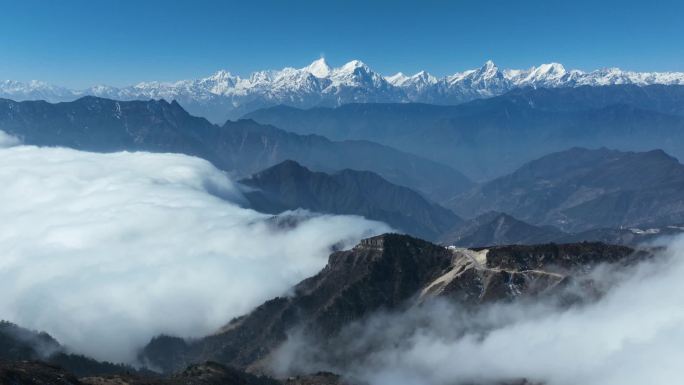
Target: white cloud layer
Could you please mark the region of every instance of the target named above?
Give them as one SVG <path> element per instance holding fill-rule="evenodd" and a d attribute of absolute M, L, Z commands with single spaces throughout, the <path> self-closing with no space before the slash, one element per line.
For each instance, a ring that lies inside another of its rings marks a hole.
<path fill-rule="evenodd" d="M 237 206 L 241 196 L 230 180 L 207 162 L 197 158 L 174 154 L 128 153 L 97 154 L 59 148 L 17 146 L 0 149 L 0 285 L 0 317 L 26 327 L 49 332 L 61 342 L 79 352 L 101 359 L 116 361 L 129 361 L 137 348 L 159 333 L 186 336 L 198 336 L 211 332 L 232 318 L 243 314 L 266 299 L 283 293 L 293 284 L 324 267 L 331 245 L 341 242 L 350 245 L 362 237 L 389 230 L 385 225 L 350 216 L 305 216 L 296 227 L 285 229 L 274 226 L 269 216 Z M 16 144 L 13 140 L 0 137 L 0 141 Z"/>
<path fill-rule="evenodd" d="M 331 370 L 345 373 L 372 385 L 449 385 L 461 383 L 489 384 L 523 378 L 548 385 L 620 385 L 673 384 L 681 382 L 681 364 L 684 342 L 684 238 L 673 241 L 665 255 L 656 262 L 645 262 L 628 273 L 603 270 L 601 278 L 609 282 L 618 282 L 601 300 L 561 311 L 544 303 L 485 306 L 472 315 L 451 304 L 439 302 L 398 314 L 380 314 L 348 328 L 333 346 L 319 349 L 316 343 L 297 335 L 283 346 L 275 357 L 274 369 L 278 374 L 292 370 Z"/>

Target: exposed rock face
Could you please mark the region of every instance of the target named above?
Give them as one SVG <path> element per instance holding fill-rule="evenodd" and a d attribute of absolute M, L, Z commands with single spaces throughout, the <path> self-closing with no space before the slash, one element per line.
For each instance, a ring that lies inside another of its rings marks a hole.
<path fill-rule="evenodd" d="M 556 244 L 497 246 L 486 249 L 473 250 L 450 247 L 453 257 L 451 267 L 438 278 L 425 286 L 421 293 L 421 298 L 438 295 L 455 299 L 460 303 L 469 305 L 550 294 L 556 289 L 561 288 L 572 280 L 580 278 L 598 264 L 627 264 L 648 257 L 649 253 L 644 251 L 638 252 L 626 246 L 618 246 L 599 243 L 578 243 L 576 244 Z"/>
<path fill-rule="evenodd" d="M 445 273 L 432 282 L 427 284 L 421 292 L 421 299 L 436 296 L 446 296 L 464 304 L 470 305 L 505 300 L 510 300 L 523 296 L 535 296 L 551 290 L 561 284 L 566 279 L 565 275 L 539 270 L 508 268 L 492 264 L 488 257 L 489 250 L 474 251 L 465 249 L 451 249 L 454 255 L 452 265 Z"/>
<path fill-rule="evenodd" d="M 448 298 L 469 306 L 485 303 L 550 294 L 574 279 L 582 276 L 598 263 L 628 263 L 637 258 L 645 257 L 648 253 L 636 254 L 632 248 L 592 243 L 567 245 L 505 246 L 481 250 L 446 248 L 404 235 L 387 234 L 364 240 L 353 249 L 331 253 L 328 264 L 321 272 L 297 285 L 290 296 L 277 298 L 266 302 L 249 314 L 231 322 L 216 333 L 199 340 L 186 342 L 172 337 L 160 337 L 153 340 L 141 354 L 142 359 L 168 372 L 175 371 L 191 363 L 210 360 L 258 371 L 268 362 L 270 353 L 286 340 L 289 333 L 295 330 L 322 338 L 334 338 L 342 328 L 379 310 L 399 310 L 437 297 Z"/>
<path fill-rule="evenodd" d="M 246 190 L 245 195 L 253 208 L 260 212 L 277 213 L 287 210 L 302 208 L 317 212 L 336 214 L 360 215 L 367 218 L 384 222 L 396 229 L 424 239 L 433 240 L 446 230 L 462 221 L 450 211 L 429 201 L 418 193 L 407 188 L 393 184 L 374 173 L 366 171 L 344 170 L 329 174 L 312 171 L 293 161 L 288 160 L 239 182 L 256 190 Z"/>
<path fill-rule="evenodd" d="M 576 244 L 559 244 L 499 246 L 476 251 L 465 249 L 452 248 L 454 259 L 450 269 L 423 290 L 422 296 L 433 295 L 440 295 L 455 299 L 460 303 L 468 305 L 553 294 L 561 294 L 558 289 L 562 289 L 575 280 L 581 279 L 594 267 L 600 264 L 618 264 L 625 265 L 650 256 L 646 251 L 637 252 L 629 247 L 609 245 L 598 243 L 578 243 Z M 573 299 L 565 298 L 568 302 Z"/>

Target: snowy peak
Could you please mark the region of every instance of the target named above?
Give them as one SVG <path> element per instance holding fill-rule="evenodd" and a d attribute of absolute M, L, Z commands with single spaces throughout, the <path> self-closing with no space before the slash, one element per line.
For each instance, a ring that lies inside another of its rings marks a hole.
<path fill-rule="evenodd" d="M 412 80 L 418 82 L 418 81 L 425 84 L 433 84 L 437 82 L 437 78 L 427 72 L 423 70 L 417 73 L 412 76 L 411 77 Z"/>
<path fill-rule="evenodd" d="M 0 81 L 0 97 L 18 100 L 46 100 L 51 102 L 68 101 L 87 95 L 91 95 L 119 100 L 156 99 L 176 100 L 192 113 L 222 124 L 228 118 L 234 119 L 256 109 L 282 104 L 303 108 L 318 106 L 336 106 L 347 103 L 386 102 L 419 102 L 441 104 L 457 104 L 475 99 L 496 96 L 520 87 L 558 87 L 601 86 L 627 84 L 642 86 L 654 84 L 673 85 L 684 85 L 684 72 L 634 72 L 608 68 L 587 72 L 566 69 L 562 64 L 553 62 L 525 69 L 501 69 L 490 59 L 480 67 L 437 78 L 424 71 L 408 76 L 401 72 L 384 77 L 359 60 L 352 60 L 339 67 L 331 67 L 323 57 L 302 68 L 288 68 L 255 72 L 245 77 L 236 76 L 224 69 L 204 78 L 166 82 L 151 81 L 121 88 L 101 85 L 81 90 L 72 90 L 37 81 L 26 82 Z"/>
<path fill-rule="evenodd" d="M 437 83 L 438 79 L 427 72 L 423 70 L 411 76 L 408 76 L 401 72 L 398 72 L 397 74 L 386 77 L 385 78 L 386 81 L 394 86 L 399 87 L 415 87 L 417 86 L 422 87 L 430 85 Z"/>
<path fill-rule="evenodd" d="M 219 84 L 234 84 L 237 77 L 233 76 L 229 71 L 223 70 L 219 70 L 211 76 L 202 80 L 206 82 L 213 82 Z"/>
<path fill-rule="evenodd" d="M 372 70 L 366 64 L 359 60 L 353 60 L 331 71 L 330 79 L 333 85 L 328 90 L 329 93 L 339 93 L 342 88 L 362 88 L 373 93 L 379 92 L 384 93 L 391 85 L 383 77 Z M 372 101 L 377 101 L 376 95 L 371 97 Z"/>
<path fill-rule="evenodd" d="M 462 99 L 471 100 L 477 98 L 488 97 L 500 94 L 505 92 L 511 88 L 510 79 L 506 78 L 505 74 L 495 65 L 493 61 L 487 60 L 480 68 L 453 74 L 444 78 L 437 87 L 441 87 L 440 92 L 445 95 L 447 95 L 449 100 L 457 101 Z"/>
<path fill-rule="evenodd" d="M 538 67 L 539 72 L 549 74 L 565 75 L 566 71 L 565 67 L 562 64 L 558 63 L 551 63 L 549 64 L 542 64 L 542 65 Z"/>
<path fill-rule="evenodd" d="M 370 69 L 366 64 L 359 60 L 353 60 L 343 65 L 343 66 L 336 70 L 337 73 L 351 73 L 356 72 L 357 69 L 361 69 L 367 72 L 370 72 Z"/>
<path fill-rule="evenodd" d="M 395 74 L 390 76 L 385 77 L 386 81 L 394 86 L 400 87 L 404 85 L 410 78 L 403 73 L 399 72 Z"/>
<path fill-rule="evenodd" d="M 537 67 L 532 67 L 528 70 L 507 72 L 509 79 L 518 86 L 523 86 L 550 87 L 557 86 L 566 81 L 570 80 L 571 76 L 568 75 L 576 75 L 581 72 L 577 71 L 569 73 L 562 64 L 556 63 L 549 63 L 547 64 L 543 64 Z"/>
<path fill-rule="evenodd" d="M 232 76 L 229 71 L 225 70 L 218 70 L 218 71 L 208 78 L 206 79 L 211 79 L 217 81 L 221 81 L 232 77 Z"/>
<path fill-rule="evenodd" d="M 359 60 L 353 60 L 331 71 L 331 78 L 334 80 L 353 80 L 362 82 L 366 79 L 375 78 L 385 79 L 373 71 L 363 62 Z"/>
<path fill-rule="evenodd" d="M 329 76 L 332 70 L 324 58 L 320 58 L 311 63 L 310 65 L 302 69 L 304 71 L 309 73 L 318 78 L 325 78 Z"/>
<path fill-rule="evenodd" d="M 486 78 L 490 78 L 496 76 L 499 72 L 498 68 L 493 61 L 489 60 L 487 60 L 484 65 L 477 70 L 476 75 L 480 77 Z"/>
<path fill-rule="evenodd" d="M 487 88 L 491 86 L 494 86 L 498 88 L 504 86 L 504 84 L 499 84 L 506 80 L 502 72 L 500 72 L 498 67 L 494 63 L 492 60 L 488 60 L 484 65 L 474 72 L 472 74 L 469 79 L 472 83 L 474 85 L 479 88 Z"/>
<path fill-rule="evenodd" d="M 529 79 L 559 78 L 565 75 L 567 72 L 564 67 L 564 66 L 558 63 L 551 63 L 547 64 L 543 64 L 538 67 L 532 67 L 528 76 Z"/>
<path fill-rule="evenodd" d="M 231 88 L 235 86 L 239 79 L 238 77 L 234 76 L 229 72 L 225 70 L 220 70 L 208 78 L 202 79 L 198 82 L 198 85 L 206 85 L 210 92 L 214 94 L 222 94 Z"/>

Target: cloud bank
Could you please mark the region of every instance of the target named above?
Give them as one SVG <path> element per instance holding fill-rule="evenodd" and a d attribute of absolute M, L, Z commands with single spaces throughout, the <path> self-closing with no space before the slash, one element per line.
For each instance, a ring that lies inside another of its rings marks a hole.
<path fill-rule="evenodd" d="M 213 331 L 232 318 L 243 314 L 266 299 L 283 293 L 293 284 L 319 270 L 325 264 L 331 245 L 353 245 L 359 238 L 389 230 L 385 225 L 350 216 L 319 216 L 296 212 L 288 214 L 297 218 L 295 226 L 281 226 L 269 216 L 238 206 L 242 198 L 236 186 L 221 172 L 204 160 L 177 154 L 128 153 L 96 154 L 60 148 L 41 148 L 30 146 L 12 146 L 17 141 L 2 136 L 0 142 L 7 144 L 0 151 L 0 291 L 0 317 L 28 328 L 46 331 L 73 350 L 103 360 L 130 362 L 137 348 L 159 333 L 183 336 L 199 336 Z"/>
<path fill-rule="evenodd" d="M 332 344 L 322 348 L 315 341 L 296 335 L 275 355 L 274 371 L 282 373 L 301 370 L 333 370 L 372 385 L 404 384 L 409 385 L 491 384 L 523 378 L 548 385 L 621 385 L 672 384 L 681 382 L 681 360 L 684 343 L 684 262 L 684 238 L 676 239 L 657 261 L 645 262 L 626 272 L 605 270 L 594 273 L 606 282 L 616 283 L 598 302 L 562 310 L 548 303 L 533 303 L 484 306 L 474 313 L 469 313 L 450 303 L 439 301 L 398 314 L 379 314 L 349 327 Z"/>

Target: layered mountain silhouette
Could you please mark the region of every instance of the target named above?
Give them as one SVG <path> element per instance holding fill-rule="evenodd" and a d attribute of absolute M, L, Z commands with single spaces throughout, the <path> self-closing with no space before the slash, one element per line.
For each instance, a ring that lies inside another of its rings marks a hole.
<path fill-rule="evenodd" d="M 351 170 L 345 170 L 331 174 L 311 171 L 293 161 L 286 161 L 240 181 L 250 188 L 244 192 L 253 209 L 269 213 L 275 213 L 302 208 L 322 213 L 359 215 L 384 222 L 411 235 L 449 245 L 464 247 L 485 247 L 499 245 L 529 245 L 546 243 L 603 242 L 612 244 L 637 245 L 655 240 L 660 237 L 677 235 L 683 232 L 684 228 L 669 220 L 662 222 L 646 214 L 645 221 L 617 226 L 613 222 L 607 225 L 616 227 L 603 227 L 599 224 L 589 230 L 565 231 L 550 225 L 534 225 L 503 212 L 491 211 L 467 220 L 463 220 L 448 210 L 427 200 L 409 189 L 391 184 L 376 174 Z M 620 168 L 616 167 L 602 176 L 604 181 Z M 579 159 L 573 153 L 583 149 L 573 149 L 566 156 Z M 567 190 L 575 188 L 575 183 L 558 187 Z M 538 180 L 533 183 L 549 186 L 544 180 Z M 558 175 L 568 175 L 567 170 L 559 170 Z M 488 187 L 476 188 L 477 194 Z M 462 205 L 470 204 L 464 197 L 458 197 L 464 199 Z M 506 191 L 510 186 L 501 188 Z"/>
<path fill-rule="evenodd" d="M 312 171 L 294 161 L 288 160 L 240 181 L 244 185 L 252 187 L 244 193 L 254 209 L 261 212 L 274 213 L 301 208 L 323 213 L 361 215 L 367 218 L 384 222 L 397 229 L 425 239 L 435 240 L 443 232 L 461 222 L 461 219 L 452 212 L 427 200 L 418 193 L 405 187 L 392 184 L 375 173 L 367 171 L 343 170 L 330 174 Z"/>
<path fill-rule="evenodd" d="M 282 106 L 255 111 L 244 116 L 262 123 L 275 125 L 286 130 L 303 134 L 320 134 L 335 140 L 359 139 L 370 140 L 423 156 L 459 169 L 472 179 L 482 181 L 508 173 L 526 162 L 555 151 L 560 151 L 574 146 L 591 147 L 604 146 L 621 150 L 640 151 L 659 148 L 681 158 L 684 154 L 681 144 L 684 140 L 684 86 L 670 86 L 656 85 L 640 87 L 633 85 L 615 85 L 601 87 L 551 88 L 526 88 L 514 90 L 503 95 L 452 106 L 403 103 L 395 104 L 350 104 L 332 108 L 313 108 L 305 110 Z"/>
<path fill-rule="evenodd" d="M 452 200 L 448 206 L 463 217 L 472 217 L 491 211 L 504 212 L 533 225 L 551 225 L 570 232 L 579 232 L 593 229 L 668 225 L 684 222 L 684 167 L 679 161 L 660 150 L 644 152 L 623 152 L 614 150 L 573 148 L 569 150 L 548 155 L 526 164 L 512 174 L 492 180 Z"/>
<path fill-rule="evenodd" d="M 258 124 L 250 120 L 228 121 L 222 126 L 215 125 L 202 118 L 191 116 L 176 102 L 169 103 L 163 100 L 135 101 L 123 102 L 93 97 L 85 97 L 72 102 L 51 104 L 46 102 L 14 102 L 10 100 L 0 100 L 0 129 L 22 139 L 24 143 L 45 146 L 64 146 L 81 150 L 105 152 L 126 150 L 131 151 L 174 152 L 201 157 L 238 176 L 247 176 L 288 159 L 293 159 L 312 169 L 329 172 L 348 168 L 375 172 L 393 183 L 409 187 L 436 199 L 443 199 L 471 186 L 470 181 L 459 172 L 447 166 L 368 141 L 331 141 L 318 135 L 296 135 L 271 126 Z"/>

